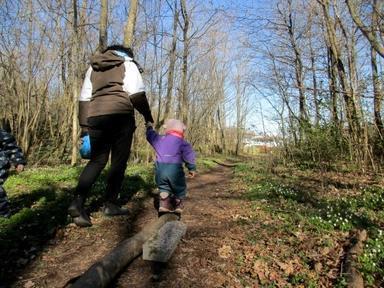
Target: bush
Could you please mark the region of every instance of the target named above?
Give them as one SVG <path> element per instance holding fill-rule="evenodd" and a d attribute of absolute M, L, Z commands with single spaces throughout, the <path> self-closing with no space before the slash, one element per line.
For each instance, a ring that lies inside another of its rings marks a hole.
<path fill-rule="evenodd" d="M 303 137 L 296 143 L 291 143 L 286 150 L 289 155 L 284 155 L 303 168 L 312 168 L 331 169 L 333 164 L 339 161 L 347 160 L 350 155 L 349 151 L 350 151 L 347 140 L 340 132 L 338 128 L 333 125 L 323 125 L 325 126 L 313 127 L 308 127 L 304 128 Z"/>

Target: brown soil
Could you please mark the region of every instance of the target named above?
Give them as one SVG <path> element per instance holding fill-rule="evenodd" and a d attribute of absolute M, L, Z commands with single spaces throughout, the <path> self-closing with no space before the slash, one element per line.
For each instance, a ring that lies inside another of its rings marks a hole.
<path fill-rule="evenodd" d="M 209 172 L 199 175 L 194 179 L 188 181 L 189 192 L 182 221 L 187 224 L 188 230 L 168 264 L 163 268 L 160 279 L 155 282 L 151 278 L 152 274 L 152 265 L 139 257 L 127 266 L 112 287 L 242 287 L 232 271 L 236 271 L 236 264 L 232 261 L 235 248 L 232 242 L 241 243 L 243 237 L 241 227 L 237 224 L 238 216 L 246 205 L 239 195 L 230 190 L 231 169 L 227 167 L 219 167 Z M 149 198 L 143 206 L 138 214 L 133 213 L 131 217 L 124 217 L 106 218 L 100 212 L 92 214 L 92 221 L 94 225 L 90 228 L 81 229 L 72 224 L 59 231 L 56 236 L 44 250 L 19 278 L 14 287 L 30 288 L 35 287 L 64 287 L 68 281 L 84 272 L 95 262 L 106 254 L 122 240 L 136 233 L 147 223 L 158 217 Z M 132 204 L 127 204 L 133 208 Z"/>

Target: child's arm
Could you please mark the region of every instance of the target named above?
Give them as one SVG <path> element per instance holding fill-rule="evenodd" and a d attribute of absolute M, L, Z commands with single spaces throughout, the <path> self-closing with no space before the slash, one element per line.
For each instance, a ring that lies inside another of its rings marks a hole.
<path fill-rule="evenodd" d="M 17 144 L 15 139 L 13 135 L 3 130 L 0 130 L 0 140 L 3 148 L 10 162 L 16 167 L 18 171 L 23 169 L 24 165 L 26 165 L 26 160 L 23 154 L 21 149 Z"/>
<path fill-rule="evenodd" d="M 187 168 L 191 177 L 194 177 L 196 172 L 196 166 L 195 153 L 192 147 L 189 143 L 185 141 L 183 144 L 182 149 L 181 149 L 183 161 L 184 161 Z"/>
<path fill-rule="evenodd" d="M 151 125 L 149 125 L 148 127 L 147 125 L 146 137 L 147 141 L 153 146 L 159 136 L 156 131 L 155 131 Z"/>

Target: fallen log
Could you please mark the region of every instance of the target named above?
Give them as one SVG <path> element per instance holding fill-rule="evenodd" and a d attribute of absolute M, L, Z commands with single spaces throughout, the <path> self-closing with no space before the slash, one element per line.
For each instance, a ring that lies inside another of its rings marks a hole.
<path fill-rule="evenodd" d="M 94 264 L 69 287 L 73 288 L 87 288 L 106 287 L 125 266 L 131 261 L 142 253 L 142 245 L 167 222 L 177 220 L 179 216 L 169 213 L 162 216 L 155 221 L 148 224 L 138 233 L 132 237 L 123 241 L 108 254 L 98 262 Z"/>
<path fill-rule="evenodd" d="M 187 228 L 185 224 L 179 221 L 170 221 L 165 224 L 161 227 L 157 233 L 156 233 L 144 243 L 143 248 L 143 259 L 146 260 L 165 263 L 169 260 L 177 246 L 177 245 L 181 238 L 185 235 Z"/>
<path fill-rule="evenodd" d="M 352 244 L 351 247 L 347 253 L 345 259 L 345 272 L 347 280 L 347 288 L 364 288 L 364 283 L 363 278 L 356 266 L 357 264 L 357 258 L 363 251 L 364 243 L 367 239 L 367 234 L 366 230 L 358 230 L 355 234 L 351 240 Z"/>
<path fill-rule="evenodd" d="M 226 163 L 216 160 L 214 160 L 212 161 L 222 166 L 227 167 L 235 167 L 239 165 L 240 163 L 241 162 L 235 163 Z"/>

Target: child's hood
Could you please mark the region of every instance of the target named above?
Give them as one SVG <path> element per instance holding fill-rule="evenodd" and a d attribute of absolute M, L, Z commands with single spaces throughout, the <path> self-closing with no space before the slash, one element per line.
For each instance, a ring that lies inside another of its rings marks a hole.
<path fill-rule="evenodd" d="M 185 124 L 181 121 L 177 119 L 167 119 L 164 124 L 165 132 L 167 133 L 171 131 L 175 131 L 183 133 L 184 132 L 186 128 Z"/>

